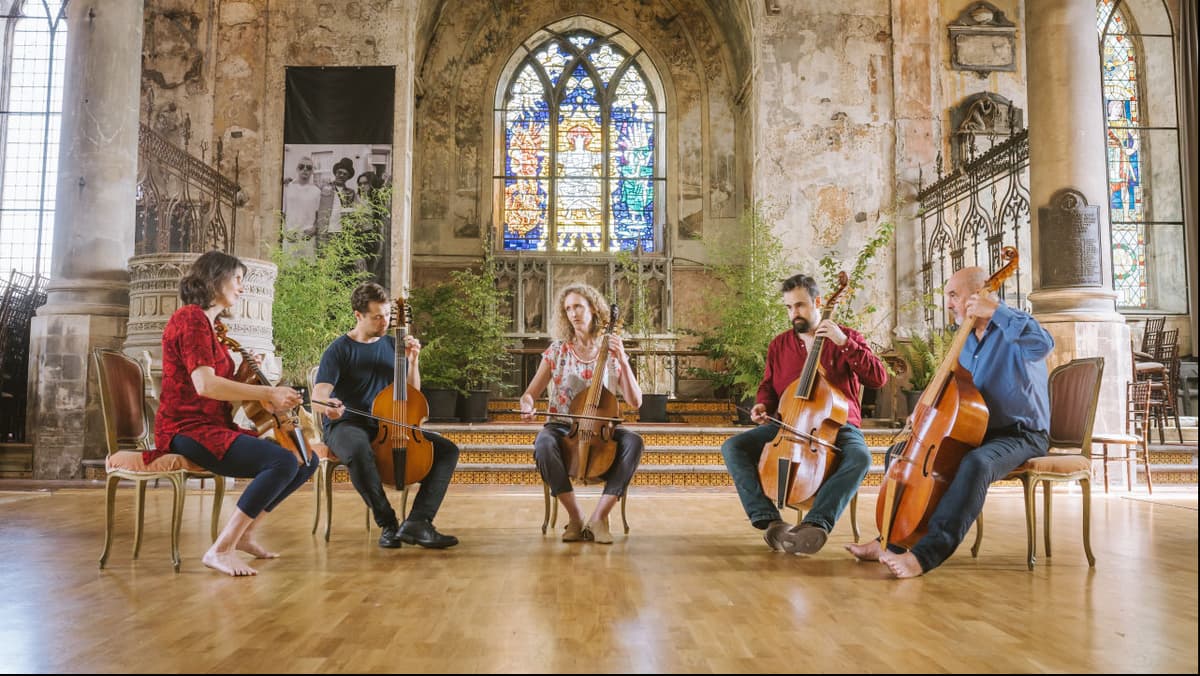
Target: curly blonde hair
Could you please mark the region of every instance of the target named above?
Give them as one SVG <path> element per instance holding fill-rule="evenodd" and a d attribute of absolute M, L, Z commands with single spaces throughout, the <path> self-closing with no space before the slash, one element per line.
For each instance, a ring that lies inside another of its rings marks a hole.
<path fill-rule="evenodd" d="M 594 337 L 600 335 L 610 312 L 610 306 L 602 294 L 595 288 L 585 283 L 573 283 L 563 288 L 556 297 L 556 307 L 555 318 L 551 332 L 554 339 L 569 342 L 575 338 L 575 331 L 573 326 L 567 317 L 564 305 L 566 296 L 572 293 L 582 296 L 590 305 L 592 313 L 592 320 L 588 330 L 589 336 Z"/>

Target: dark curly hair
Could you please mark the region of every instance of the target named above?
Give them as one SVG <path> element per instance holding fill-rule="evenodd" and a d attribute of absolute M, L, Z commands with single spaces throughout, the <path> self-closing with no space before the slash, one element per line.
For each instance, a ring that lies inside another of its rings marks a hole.
<path fill-rule="evenodd" d="M 351 296 L 351 304 L 353 310 L 361 313 L 366 313 L 369 309 L 370 302 L 390 302 L 387 292 L 381 285 L 373 282 L 366 282 L 355 288 Z"/>
<path fill-rule="evenodd" d="M 819 287 L 816 279 L 811 276 L 803 274 L 797 274 L 784 280 L 781 284 L 781 293 L 785 293 L 800 288 L 804 289 L 813 300 L 819 298 Z"/>
<path fill-rule="evenodd" d="M 237 257 L 215 250 L 201 255 L 192 265 L 188 273 L 180 282 L 180 298 L 184 304 L 193 304 L 205 309 L 211 306 L 219 291 L 220 285 L 239 271 L 244 275 L 248 269 Z"/>

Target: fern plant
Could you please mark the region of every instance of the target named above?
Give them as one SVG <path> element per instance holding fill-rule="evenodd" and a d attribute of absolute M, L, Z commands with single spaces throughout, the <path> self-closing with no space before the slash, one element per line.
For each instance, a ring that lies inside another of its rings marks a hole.
<path fill-rule="evenodd" d="M 909 384 L 906 391 L 920 391 L 927 387 L 946 355 L 954 338 L 955 330 L 948 328 L 930 328 L 926 333 L 914 333 L 905 341 L 898 341 L 893 348 L 904 360 L 908 367 Z"/>

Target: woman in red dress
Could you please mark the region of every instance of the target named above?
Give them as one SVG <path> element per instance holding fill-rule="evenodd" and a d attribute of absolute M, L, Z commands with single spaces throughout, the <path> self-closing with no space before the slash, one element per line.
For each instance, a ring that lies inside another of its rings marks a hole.
<path fill-rule="evenodd" d="M 315 455 L 307 465 L 299 465 L 296 455 L 270 441 L 261 439 L 233 424 L 231 400 L 260 400 L 273 411 L 288 411 L 301 403 L 301 395 L 291 388 L 245 384 L 234 380 L 234 361 L 215 335 L 214 322 L 218 316 L 236 304 L 241 294 L 245 267 L 236 257 L 212 250 L 198 258 L 180 284 L 181 307 L 172 315 L 163 333 L 163 371 L 160 407 L 156 415 L 155 448 L 143 454 L 147 463 L 168 452 L 174 452 L 219 475 L 251 479 L 238 501 L 237 509 L 203 559 L 204 565 L 232 576 L 255 575 L 257 571 L 236 555 L 239 550 L 260 559 L 278 557 L 258 544 L 254 535 L 266 514 L 311 477 L 317 466 Z"/>

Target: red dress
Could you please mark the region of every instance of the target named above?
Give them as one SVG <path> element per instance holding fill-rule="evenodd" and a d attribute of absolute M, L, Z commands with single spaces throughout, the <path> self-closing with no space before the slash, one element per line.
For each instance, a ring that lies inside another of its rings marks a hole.
<path fill-rule="evenodd" d="M 211 366 L 219 377 L 232 378 L 235 369 L 233 361 L 225 347 L 219 343 L 208 317 L 198 305 L 188 304 L 178 309 L 169 320 L 162 337 L 162 354 L 163 372 L 159 407 L 155 423 L 155 450 L 143 452 L 144 462 L 149 463 L 168 452 L 171 439 L 177 434 L 183 434 L 204 446 L 218 459 L 222 459 L 229 447 L 241 434 L 254 435 L 232 423 L 232 403 L 200 396 L 196 391 L 191 378 L 192 371 L 201 366 Z"/>

